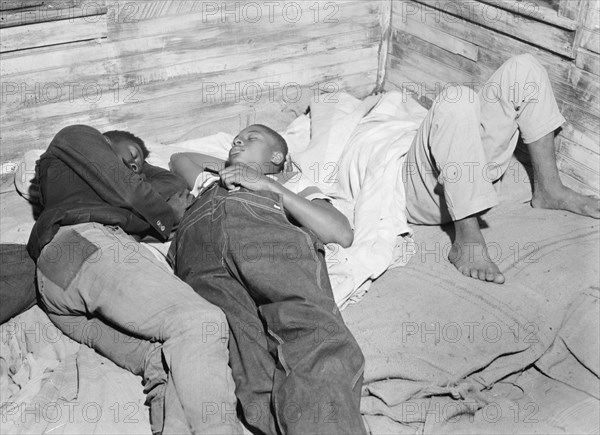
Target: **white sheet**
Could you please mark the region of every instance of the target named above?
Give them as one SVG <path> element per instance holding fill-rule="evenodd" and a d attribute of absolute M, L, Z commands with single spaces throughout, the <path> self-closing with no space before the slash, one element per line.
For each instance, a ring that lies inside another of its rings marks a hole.
<path fill-rule="evenodd" d="M 301 168 L 325 192 L 334 198 L 334 205 L 345 213 L 356 231 L 352 247 L 346 249 L 334 244 L 328 244 L 327 263 L 336 301 L 341 308 L 348 303 L 360 300 L 372 281 L 390 267 L 406 264 L 414 251 L 405 213 L 405 197 L 401 174 L 403 161 L 426 111 L 407 95 L 400 92 L 391 92 L 386 94 L 369 97 L 362 102 L 347 94 L 337 95 L 338 102 L 321 101 L 311 104 L 311 118 L 303 117 L 297 119 L 283 134 L 288 142 L 293 159 Z M 307 145 L 306 128 L 310 128 L 310 141 Z"/>

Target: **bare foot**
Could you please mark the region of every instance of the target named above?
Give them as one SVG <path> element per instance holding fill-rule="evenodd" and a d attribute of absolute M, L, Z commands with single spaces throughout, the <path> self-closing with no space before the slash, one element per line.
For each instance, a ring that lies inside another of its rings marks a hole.
<path fill-rule="evenodd" d="M 448 259 L 463 275 L 484 281 L 493 282 L 499 284 L 505 283 L 505 277 L 500 271 L 497 265 L 490 259 L 484 238 L 480 230 L 476 215 L 455 222 L 456 238 L 449 252 Z"/>
<path fill-rule="evenodd" d="M 564 186 L 560 186 L 560 188 L 555 189 L 551 192 L 545 191 L 541 189 L 534 193 L 531 202 L 532 207 L 537 208 L 563 210 L 569 211 L 581 215 L 591 217 L 596 219 L 600 219 L 600 199 L 595 197 L 587 196 L 578 193 Z"/>
<path fill-rule="evenodd" d="M 557 168 L 554 143 L 554 132 L 550 132 L 541 138 L 529 144 L 528 148 L 531 158 L 534 175 L 533 198 L 530 204 L 536 208 L 566 210 L 577 214 L 594 218 L 600 218 L 600 199 L 582 195 L 563 185 Z"/>

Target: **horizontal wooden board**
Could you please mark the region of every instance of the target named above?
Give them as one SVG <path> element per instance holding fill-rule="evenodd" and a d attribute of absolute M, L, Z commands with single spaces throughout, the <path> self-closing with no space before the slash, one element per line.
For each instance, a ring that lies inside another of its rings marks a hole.
<path fill-rule="evenodd" d="M 76 83 L 71 88 L 80 93 L 84 84 L 94 84 L 103 89 L 109 89 L 117 87 L 137 86 L 155 82 L 162 82 L 181 77 L 196 75 L 200 77 L 208 73 L 219 72 L 226 78 L 227 71 L 245 67 L 251 68 L 279 61 L 283 59 L 304 58 L 320 53 L 330 53 L 331 46 L 340 51 L 349 48 L 374 47 L 377 41 L 374 36 L 365 40 L 365 32 L 356 31 L 351 33 L 341 32 L 331 36 L 306 35 L 311 37 L 301 42 L 294 41 L 293 37 L 281 38 L 271 51 L 264 51 L 265 41 L 257 46 L 244 44 L 240 44 L 237 48 L 232 45 L 232 51 L 242 51 L 246 47 L 244 54 L 223 57 L 220 47 L 208 47 L 204 49 L 193 48 L 176 50 L 162 54 L 158 50 L 118 57 L 116 51 L 123 48 L 110 43 L 97 47 L 89 47 L 73 50 L 84 62 L 69 62 L 63 67 L 4 75 L 5 89 L 9 84 L 32 90 L 36 85 L 42 90 L 47 87 L 51 90 L 60 85 L 64 99 L 68 98 L 69 83 Z M 3 99 L 7 110 L 22 106 L 26 103 L 20 92 Z M 24 68 L 20 59 L 3 62 L 3 68 L 14 70 Z M 37 104 L 51 103 L 49 98 L 42 98 Z M 35 59 L 27 58 L 28 63 L 33 64 Z M 57 57 L 52 53 L 48 53 L 49 58 Z"/>
<path fill-rule="evenodd" d="M 377 47 L 370 43 L 366 43 L 364 48 L 352 43 L 350 47 L 340 47 L 336 49 L 340 57 L 333 57 L 330 52 L 318 44 L 312 49 L 307 51 L 311 56 L 309 61 L 305 56 L 299 56 L 293 50 L 286 56 L 274 56 L 270 53 L 249 52 L 246 56 L 237 56 L 233 58 L 218 56 L 219 50 L 214 48 L 215 61 L 206 62 L 209 55 L 201 52 L 200 60 L 187 63 L 181 66 L 165 66 L 161 68 L 115 74 L 124 67 L 107 62 L 97 65 L 78 65 L 74 68 L 59 69 L 57 74 L 50 74 L 46 71 L 25 75 L 9 76 L 3 85 L 5 91 L 3 97 L 3 104 L 0 113 L 8 117 L 6 123 L 10 124 L 15 119 L 45 116 L 44 112 L 61 113 L 65 110 L 72 112 L 92 104 L 101 107 L 106 104 L 113 104 L 113 100 L 131 99 L 140 91 L 151 95 L 155 92 L 162 94 L 172 88 L 183 88 L 198 89 L 203 81 L 209 84 L 224 87 L 226 83 L 239 83 L 240 88 L 254 78 L 255 82 L 274 80 L 281 86 L 280 78 L 284 76 L 292 80 L 294 70 L 302 70 L 306 68 L 335 70 L 335 65 L 353 59 L 359 62 L 355 67 L 360 71 L 360 62 L 367 62 L 375 73 L 377 66 L 377 60 L 374 54 Z M 310 41 L 305 41 L 304 48 L 312 47 Z M 98 74 L 102 67 L 106 67 L 103 74 Z M 62 77 L 70 77 L 68 84 Z"/>
<path fill-rule="evenodd" d="M 413 35 L 419 38 L 445 50 L 451 53 L 459 55 L 473 61 L 478 61 L 478 46 L 461 38 L 458 38 L 435 27 L 425 25 L 421 22 L 413 17 L 409 16 L 407 17 L 403 16 L 400 25 L 400 29 L 407 34 Z"/>
<path fill-rule="evenodd" d="M 592 187 L 595 186 L 597 191 L 600 186 L 600 155 L 580 146 L 576 143 L 562 137 L 558 139 L 559 143 L 559 148 L 557 154 L 557 165 L 560 171 L 568 174 L 579 181 Z"/>
<path fill-rule="evenodd" d="M 232 37 L 233 27 L 208 26 L 188 33 L 169 33 L 149 36 L 139 40 L 129 39 L 109 42 L 115 57 L 118 55 L 121 65 L 133 64 L 133 69 L 145 68 L 143 64 L 145 58 L 148 67 L 157 62 L 167 65 L 174 65 L 192 61 L 204 61 L 209 62 L 219 57 L 226 59 L 251 50 L 263 50 L 262 56 L 274 56 L 278 53 L 265 49 L 277 41 L 277 48 L 285 54 L 295 50 L 297 55 L 308 55 L 316 50 L 334 50 L 338 47 L 348 46 L 357 41 L 363 42 L 367 40 L 375 44 L 379 42 L 380 31 L 378 23 L 371 19 L 364 20 L 358 18 L 354 23 L 342 22 L 323 27 L 313 26 L 303 29 L 301 39 L 296 33 L 277 30 L 271 32 L 257 28 L 248 29 L 243 36 Z M 48 72 L 53 69 L 68 67 L 77 63 L 87 63 L 109 61 L 106 57 L 106 52 L 95 50 L 96 44 L 83 42 L 59 47 L 44 47 L 23 52 L 5 53 L 0 56 L 0 67 L 3 76 L 20 75 L 38 71 Z M 362 31 L 362 37 L 354 34 Z M 293 48 L 286 48 L 289 43 Z"/>
<path fill-rule="evenodd" d="M 435 0 L 418 0 L 409 2 L 400 2 L 394 9 L 399 16 L 415 15 L 424 23 L 452 22 L 460 18 L 476 23 L 483 27 L 505 34 L 569 58 L 573 58 L 573 45 L 575 37 L 575 32 L 559 28 L 488 4 L 477 2 L 450 2 L 446 3 Z"/>
<path fill-rule="evenodd" d="M 268 63 L 258 62 L 253 65 L 242 65 L 237 69 L 228 71 L 226 75 L 221 71 L 208 71 L 204 74 L 181 77 L 177 80 L 145 83 L 134 82 L 129 86 L 123 86 L 115 101 L 114 89 L 105 90 L 100 87 L 90 87 L 85 93 L 83 88 L 73 101 L 64 99 L 50 104 L 32 104 L 8 110 L 3 105 L 2 112 L 5 116 L 3 125 L 22 124 L 49 116 L 73 114 L 82 110 L 99 109 L 117 104 L 128 104 L 137 101 L 152 100 L 160 98 L 172 98 L 178 94 L 187 94 L 204 99 L 230 99 L 235 104 L 235 99 L 243 98 L 245 93 L 250 92 L 259 87 L 267 92 L 271 88 L 282 93 L 284 88 L 296 87 L 296 83 L 302 85 L 311 85 L 328 81 L 329 76 L 339 76 L 342 72 L 347 74 L 366 70 L 375 75 L 377 64 L 376 54 L 377 46 L 359 49 L 351 48 L 339 50 L 340 57 L 344 62 L 332 57 L 329 53 L 320 53 L 312 56 L 310 62 L 299 56 Z"/>
<path fill-rule="evenodd" d="M 545 65 L 559 65 L 562 59 L 547 51 L 531 45 L 526 42 L 516 39 L 509 35 L 505 35 L 485 28 L 479 24 L 462 18 L 455 17 L 449 20 L 433 20 L 421 22 L 422 25 L 436 28 L 457 38 L 473 42 L 479 47 L 486 47 L 492 49 L 498 53 L 495 57 L 488 54 L 486 59 L 480 59 L 481 63 L 494 62 L 499 66 L 506 59 L 512 55 L 523 53 L 530 53 L 535 55 Z M 402 30 L 405 22 L 409 20 L 419 20 L 418 15 L 403 14 L 401 9 L 395 8 L 393 12 L 392 23 L 394 29 Z"/>
<path fill-rule="evenodd" d="M 568 166 L 568 164 L 565 164 L 560 171 L 560 177 L 563 184 L 567 187 L 575 191 L 585 195 L 600 196 L 599 190 L 594 186 L 581 181 L 579 176 L 574 177 L 570 175 L 571 171 Z"/>
<path fill-rule="evenodd" d="M 48 0 L 30 0 L 26 1 L 20 0 L 0 0 L 0 11 L 4 12 L 7 11 L 21 10 L 41 6 L 48 2 Z M 64 4 L 72 4 L 78 0 L 58 0 Z"/>
<path fill-rule="evenodd" d="M 562 115 L 571 123 L 577 125 L 586 130 L 590 131 L 593 136 L 600 136 L 600 118 L 591 114 L 578 104 L 575 102 L 570 102 L 562 100 L 564 101 L 559 101 L 559 105 Z M 598 144 L 599 140 L 595 142 Z"/>
<path fill-rule="evenodd" d="M 480 2 L 500 8 L 523 16 L 529 20 L 534 20 L 549 24 L 567 30 L 576 30 L 578 25 L 577 21 L 573 19 L 561 14 L 558 9 L 556 4 L 552 5 L 547 5 L 540 2 L 529 1 L 525 2 L 517 0 L 479 0 Z"/>
<path fill-rule="evenodd" d="M 596 161 L 600 158 L 598 155 L 600 152 L 600 146 L 598 134 L 579 125 L 572 122 L 566 122 L 559 136 L 573 143 L 577 144 L 577 146 L 584 149 L 588 152 L 596 155 Z M 586 154 L 581 154 L 581 157 L 588 155 Z"/>
<path fill-rule="evenodd" d="M 339 10 L 348 4 L 368 3 L 361 0 L 339 0 L 335 2 L 328 0 L 296 1 L 285 0 L 273 2 L 244 0 L 238 1 L 170 0 L 121 0 L 119 7 L 116 11 L 119 15 L 115 21 L 126 23 L 134 23 L 172 16 L 184 16 L 192 14 L 202 14 L 204 23 L 214 22 L 223 23 L 228 21 L 256 23 L 269 23 L 283 16 L 289 22 L 297 22 L 300 9 L 302 15 L 312 17 L 314 22 L 325 21 L 332 23 L 339 18 Z M 368 2 L 375 4 L 372 0 Z"/>
<path fill-rule="evenodd" d="M 102 39 L 107 37 L 107 22 L 105 14 L 91 17 L 76 18 L 72 20 L 46 22 L 42 23 L 0 29 L 0 51 L 5 52 L 58 44 L 62 44 L 75 41 L 98 39 Z"/>
<path fill-rule="evenodd" d="M 157 18 L 131 21 L 109 20 L 109 27 L 112 40 L 128 40 L 163 34 L 181 34 L 187 31 L 193 32 L 214 26 L 231 29 L 228 37 L 221 42 L 225 47 L 231 37 L 242 38 L 246 31 L 256 30 L 266 32 L 278 31 L 282 32 L 300 32 L 302 28 L 314 26 L 324 28 L 342 22 L 368 21 L 379 22 L 380 1 L 376 0 L 362 1 L 319 2 L 320 8 L 314 7 L 317 3 L 305 1 L 297 2 L 273 2 L 278 5 L 273 13 L 265 13 L 256 19 L 246 15 L 227 14 L 227 6 L 245 4 L 240 2 L 201 2 L 201 4 L 211 4 L 218 8 L 214 13 L 206 13 L 202 9 L 182 16 L 161 16 Z M 285 5 L 293 5 L 294 8 L 284 11 Z M 292 10 L 296 11 L 295 15 L 290 14 Z M 301 38 L 301 34 L 296 35 Z"/>
<path fill-rule="evenodd" d="M 592 31 L 584 28 L 580 30 L 581 36 L 582 34 L 580 45 L 581 47 L 586 49 L 597 54 L 600 54 L 600 33 L 597 31 Z"/>
<path fill-rule="evenodd" d="M 487 75 L 494 70 L 495 65 L 491 65 L 487 62 L 480 62 L 456 55 L 435 44 L 409 33 L 394 29 L 392 35 L 390 50 L 391 54 L 401 59 L 404 53 L 408 51 L 416 51 L 440 62 L 452 68 L 467 72 L 472 75 L 479 76 Z M 477 57 L 479 58 L 480 47 L 477 47 Z M 498 57 L 498 67 L 502 61 Z M 485 50 L 482 50 L 481 56 L 485 54 Z"/>
<path fill-rule="evenodd" d="M 464 20 L 452 21 L 454 22 L 441 21 L 435 25 L 454 36 L 478 42 L 480 60 L 474 73 L 482 68 L 491 67 L 490 73 L 512 55 L 522 53 L 531 53 L 535 55 L 548 72 L 556 94 L 559 100 L 575 101 L 595 115 L 598 111 L 598 97 L 594 94 L 593 85 L 598 81 L 589 72 L 578 70 L 569 62 L 544 50 L 537 49 L 528 44 L 505 35 L 488 31 L 483 31 L 480 25 Z M 434 47 L 429 48 L 435 55 L 422 50 L 417 46 L 412 47 L 436 59 L 444 59 L 436 67 L 440 75 L 436 80 L 442 79 L 446 68 L 444 63 L 448 63 L 450 67 L 461 70 L 470 68 L 472 63 L 463 61 L 458 56 L 449 58 Z M 395 20 L 393 24 L 394 28 L 401 28 L 403 22 Z M 477 76 L 478 80 L 487 78 L 487 74 L 483 76 Z M 395 45 L 391 45 L 393 50 Z"/>
<path fill-rule="evenodd" d="M 41 4 L 34 4 L 27 7 L 0 13 L 0 28 L 11 27 L 51 21 L 69 21 L 79 17 L 91 17 L 106 14 L 107 10 L 106 4 L 106 0 L 64 0 L 59 2 L 55 1 L 45 2 Z"/>

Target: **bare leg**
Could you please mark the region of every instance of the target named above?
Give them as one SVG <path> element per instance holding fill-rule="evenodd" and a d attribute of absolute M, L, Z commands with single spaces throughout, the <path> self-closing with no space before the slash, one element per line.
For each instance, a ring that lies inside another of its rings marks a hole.
<path fill-rule="evenodd" d="M 453 221 L 456 229 L 455 239 L 448 256 L 450 262 L 465 276 L 500 284 L 505 280 L 498 267 L 490 259 L 477 217 L 481 212 L 495 206 L 498 202 L 492 182 L 481 168 L 485 168 L 489 160 L 481 141 L 479 128 L 480 122 L 480 100 L 470 98 L 470 91 L 466 88 L 460 88 L 456 98 L 437 99 L 420 127 L 403 166 L 403 177 L 407 199 L 407 216 L 410 222 L 424 224 L 438 224 Z M 467 162 L 473 167 L 478 169 L 470 171 Z"/>
<path fill-rule="evenodd" d="M 505 278 L 495 263 L 491 261 L 487 250 L 486 243 L 480 230 L 477 215 L 473 215 L 460 220 L 454 221 L 455 233 L 455 239 L 448 256 L 449 260 L 463 275 L 484 281 L 493 282 L 499 284 L 504 283 Z"/>
<path fill-rule="evenodd" d="M 534 172 L 534 187 L 531 205 L 536 208 L 566 210 L 578 214 L 595 218 L 600 218 L 600 202 L 598 198 L 582 195 L 570 189 L 563 185 L 559 177 L 554 150 L 554 133 L 552 132 L 527 145 L 531 156 Z"/>

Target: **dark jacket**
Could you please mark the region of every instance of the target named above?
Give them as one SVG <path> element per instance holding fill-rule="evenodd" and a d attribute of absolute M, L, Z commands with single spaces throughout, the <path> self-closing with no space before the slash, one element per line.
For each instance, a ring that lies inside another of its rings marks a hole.
<path fill-rule="evenodd" d="M 119 226 L 127 233 L 136 236 L 151 235 L 163 241 L 167 239 L 174 225 L 174 215 L 166 200 L 170 196 L 186 188 L 185 181 L 168 171 L 145 163 L 142 169 L 142 176 L 135 173 L 120 160 L 110 147 L 104 136 L 94 128 L 82 125 L 75 125 L 64 128 L 54 137 L 47 150 L 41 157 L 36 168 L 42 212 L 32 230 L 27 247 L 29 254 L 36 261 L 45 245 L 51 241 L 61 226 L 90 222 Z"/>

